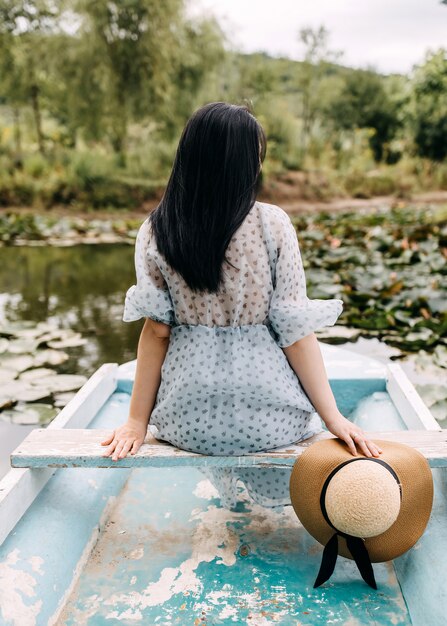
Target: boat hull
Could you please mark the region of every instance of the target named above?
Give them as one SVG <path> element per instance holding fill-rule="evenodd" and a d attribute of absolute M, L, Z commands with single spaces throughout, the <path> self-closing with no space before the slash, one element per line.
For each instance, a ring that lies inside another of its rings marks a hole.
<path fill-rule="evenodd" d="M 196 467 L 146 468 L 133 469 L 71 468 L 54 470 L 48 477 L 48 469 L 11 470 L 8 480 L 16 480 L 16 488 L 10 490 L 10 500 L 19 488 L 32 502 L 0 546 L 0 624 L 17 626 L 86 624 L 96 626 L 112 623 L 177 624 L 246 624 L 262 626 L 273 624 L 405 624 L 442 626 L 447 607 L 445 584 L 447 569 L 442 555 L 447 547 L 446 476 L 444 469 L 432 468 L 435 485 L 434 508 L 425 533 L 411 550 L 393 561 L 373 564 L 378 590 L 366 586 L 352 560 L 339 556 L 333 577 L 319 589 L 312 589 L 324 548 L 305 531 L 290 506 L 277 511 L 254 504 L 240 483 L 240 499 L 236 512 L 222 508 L 217 492 Z M 387 390 L 392 388 L 384 365 L 324 344 L 323 354 L 337 401 L 355 408 L 356 422 L 368 430 L 401 430 L 407 428 L 404 399 L 393 400 Z M 134 364 L 125 364 L 114 373 L 115 384 L 96 406 L 93 401 L 88 425 L 75 415 L 77 426 L 67 420 L 66 427 L 113 428 L 126 418 Z M 47 481 L 32 498 L 32 482 Z M 427 427 L 425 414 L 421 419 L 421 428 Z M 20 487 L 29 472 L 26 487 Z"/>

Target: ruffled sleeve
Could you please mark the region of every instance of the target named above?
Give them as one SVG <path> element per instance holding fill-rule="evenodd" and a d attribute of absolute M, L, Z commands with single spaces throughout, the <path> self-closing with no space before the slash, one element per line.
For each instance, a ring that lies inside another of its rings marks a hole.
<path fill-rule="evenodd" d="M 334 325 L 343 310 L 343 301 L 339 299 L 311 299 L 307 298 L 306 280 L 296 231 L 287 213 L 284 210 L 281 214 L 283 224 L 280 230 L 274 279 L 274 289 L 269 308 L 269 316 L 270 326 L 274 332 L 276 340 L 280 347 L 287 347 L 322 327 Z"/>
<path fill-rule="evenodd" d="M 135 262 L 136 284 L 131 286 L 126 293 L 122 321 L 131 322 L 145 317 L 171 325 L 175 325 L 175 312 L 168 286 L 154 256 L 151 252 L 149 245 L 151 234 L 149 219 L 147 218 L 140 227 L 136 238 L 134 258 Z"/>

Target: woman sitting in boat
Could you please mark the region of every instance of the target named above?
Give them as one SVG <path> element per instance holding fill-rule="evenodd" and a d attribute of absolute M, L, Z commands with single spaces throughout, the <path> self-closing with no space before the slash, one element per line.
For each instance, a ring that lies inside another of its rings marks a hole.
<path fill-rule="evenodd" d="M 266 146 L 264 130 L 247 107 L 218 102 L 205 105 L 192 115 L 182 134 L 169 180 L 162 201 L 140 226 L 135 245 L 136 282 L 126 293 L 123 320 L 129 322 L 146 318 L 138 344 L 136 371 L 128 418 L 102 443 L 114 461 L 137 452 L 150 428 L 154 436 L 179 448 L 207 455 L 239 455 L 268 450 L 302 441 L 326 429 L 344 441 L 354 456 L 358 448 L 365 456 L 379 456 L 382 450 L 338 410 L 327 376 L 315 330 L 335 323 L 344 308 L 341 299 L 309 299 L 297 233 L 288 215 L 281 207 L 256 201 Z M 222 467 L 201 469 L 219 491 L 222 505 L 232 509 L 238 502 L 237 481 L 242 479 L 253 501 L 268 507 L 290 505 L 289 482 L 291 468 Z"/>

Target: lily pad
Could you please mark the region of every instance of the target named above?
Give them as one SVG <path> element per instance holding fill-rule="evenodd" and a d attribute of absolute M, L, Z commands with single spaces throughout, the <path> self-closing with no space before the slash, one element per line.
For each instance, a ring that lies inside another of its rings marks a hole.
<path fill-rule="evenodd" d="M 47 368 L 33 368 L 35 369 L 30 369 L 20 374 L 19 379 L 30 382 L 39 379 L 53 375 L 56 373 L 54 370 Z"/>
<path fill-rule="evenodd" d="M 1 418 L 11 422 L 11 423 L 23 425 L 47 425 L 54 419 L 59 412 L 59 410 L 51 405 L 40 403 L 34 403 L 30 404 L 17 404 L 14 408 L 1 412 Z"/>
<path fill-rule="evenodd" d="M 29 368 L 34 364 L 34 358 L 30 355 L 20 355 L 18 356 L 6 354 L 0 356 L 0 367 L 13 370 L 18 373 L 19 372 L 24 371 Z"/>
<path fill-rule="evenodd" d="M 61 408 L 62 408 L 67 405 L 76 394 L 73 392 L 64 392 L 62 393 L 54 394 L 54 406 Z"/>
<path fill-rule="evenodd" d="M 430 411 L 443 428 L 447 427 L 447 399 L 439 401 L 430 407 Z"/>
<path fill-rule="evenodd" d="M 8 349 L 9 343 L 8 339 L 2 338 L 0 338 L 0 353 L 5 353 Z"/>
<path fill-rule="evenodd" d="M 51 391 L 42 386 L 33 386 L 30 382 L 21 380 L 12 380 L 0 388 L 0 395 L 12 397 L 15 401 L 32 402 L 48 398 L 51 396 Z"/>
<path fill-rule="evenodd" d="M 57 366 L 63 363 L 69 359 L 69 355 L 66 353 L 59 350 L 51 349 L 47 349 L 38 351 L 32 360 L 32 364 L 36 367 L 45 366 L 47 365 L 52 366 Z"/>
<path fill-rule="evenodd" d="M 61 349 L 77 347 L 87 344 L 87 340 L 79 334 L 76 336 L 69 337 L 65 339 L 53 341 L 48 341 L 47 344 L 50 348 L 57 349 Z"/>
<path fill-rule="evenodd" d="M 22 338 L 18 339 L 14 339 L 9 341 L 8 348 L 8 352 L 12 354 L 21 354 L 32 353 L 36 351 L 39 344 L 38 340 L 27 338 Z"/>
<path fill-rule="evenodd" d="M 62 335 L 62 331 L 59 329 L 51 329 L 51 330 L 47 332 L 40 335 L 39 338 L 39 344 L 47 343 L 49 341 L 57 339 L 60 339 Z"/>
<path fill-rule="evenodd" d="M 35 389 L 39 388 L 45 390 L 49 393 L 60 392 L 66 392 L 79 389 L 87 380 L 86 376 L 81 375 L 59 374 L 61 375 L 56 374 L 51 376 L 46 376 L 43 378 L 39 378 L 31 382 Z"/>
<path fill-rule="evenodd" d="M 354 328 L 341 325 L 336 325 L 334 326 L 329 326 L 320 330 L 318 330 L 316 334 L 319 339 L 327 339 L 336 340 L 340 339 L 343 344 L 347 340 L 354 341 L 359 337 L 361 333 L 361 329 Z"/>
<path fill-rule="evenodd" d="M 43 322 L 39 322 L 34 328 L 28 328 L 19 330 L 15 333 L 15 337 L 19 338 L 28 339 L 34 339 L 38 338 L 45 333 L 49 332 L 54 328 L 51 324 Z"/>
<path fill-rule="evenodd" d="M 15 379 L 17 376 L 17 371 L 11 369 L 1 368 L 0 369 L 0 385 L 3 385 L 8 382 Z"/>
<path fill-rule="evenodd" d="M 9 322 L 0 324 L 0 335 L 7 336 L 16 336 L 17 332 L 21 331 L 25 329 L 34 328 L 35 326 L 35 322 L 28 320 L 21 321 Z"/>
<path fill-rule="evenodd" d="M 435 363 L 441 367 L 446 368 L 447 368 L 447 347 L 443 345 L 437 345 L 434 351 L 434 357 Z"/>
<path fill-rule="evenodd" d="M 427 384 L 425 385 L 417 385 L 416 387 L 418 392 L 426 404 L 429 408 L 438 402 L 447 399 L 447 390 L 444 385 L 436 384 Z"/>

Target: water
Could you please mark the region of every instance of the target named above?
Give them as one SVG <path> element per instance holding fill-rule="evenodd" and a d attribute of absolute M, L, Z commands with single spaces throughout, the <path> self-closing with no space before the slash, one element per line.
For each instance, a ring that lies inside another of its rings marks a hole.
<path fill-rule="evenodd" d="M 134 246 L 114 244 L 110 245 L 82 245 L 70 247 L 0 247 L 0 322 L 22 320 L 53 321 L 57 327 L 69 328 L 79 332 L 89 339 L 85 346 L 67 349 L 70 359 L 57 369 L 61 372 L 90 375 L 102 364 L 108 362 L 122 363 L 135 358 L 139 334 L 144 320 L 126 324 L 122 319 L 125 292 L 135 281 L 133 254 Z M 9 470 L 9 454 L 34 427 L 10 424 L 0 420 L 0 478 Z"/>
<path fill-rule="evenodd" d="M 133 258 L 133 245 L 82 245 L 64 248 L 50 247 L 20 247 L 0 248 L 0 323 L 5 320 L 55 321 L 56 325 L 78 331 L 90 339 L 85 346 L 67 351 L 76 361 L 74 370 L 73 363 L 68 362 L 64 369 L 89 376 L 104 362 L 124 362 L 135 358 L 137 341 L 144 320 L 128 324 L 122 321 L 122 316 L 125 292 L 135 281 Z"/>

